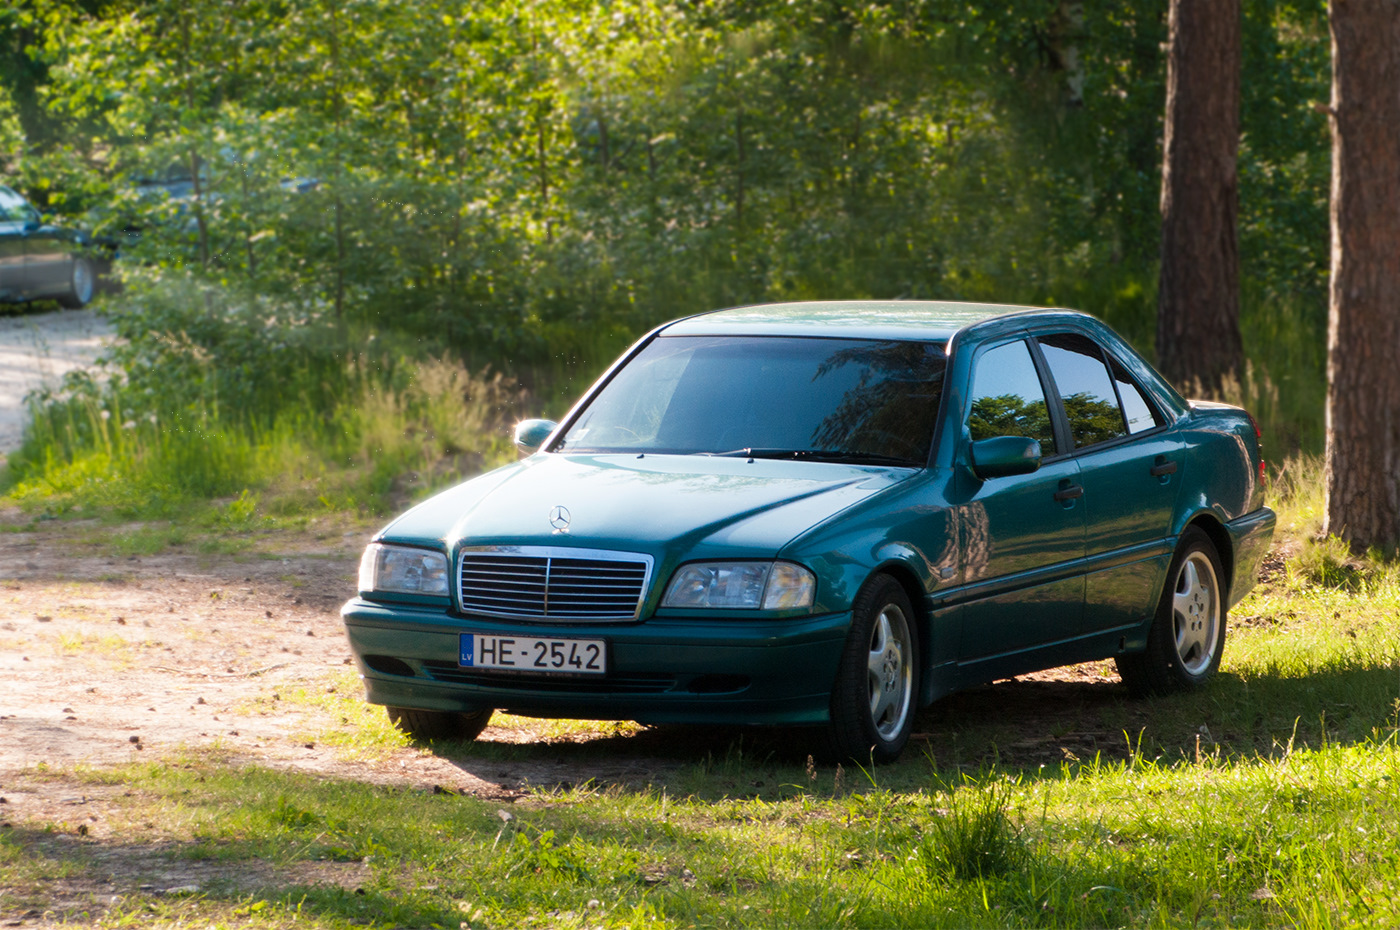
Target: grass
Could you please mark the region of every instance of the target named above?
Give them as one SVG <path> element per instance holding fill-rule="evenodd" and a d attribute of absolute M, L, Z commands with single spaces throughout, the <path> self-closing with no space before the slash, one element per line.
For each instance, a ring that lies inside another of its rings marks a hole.
<path fill-rule="evenodd" d="M 352 672 L 336 668 L 275 699 L 308 709 L 308 738 L 361 765 L 432 754 L 482 778 L 528 765 L 536 780 L 514 804 L 405 784 L 325 777 L 239 764 L 217 748 L 107 769 L 31 769 L 6 791 L 48 781 L 58 794 L 105 797 L 101 830 L 80 836 L 82 808 L 64 808 L 63 820 L 11 822 L 0 834 L 0 917 L 38 910 L 83 926 L 549 927 L 1286 927 L 1394 926 L 1400 917 L 1400 858 L 1392 829 L 1400 809 L 1400 579 L 1395 564 L 1363 557 L 1360 580 L 1340 580 L 1307 568 L 1329 544 L 1304 537 L 1316 510 L 1315 492 L 1301 482 L 1276 500 L 1290 558 L 1236 609 L 1222 675 L 1204 692 L 1135 702 L 1105 688 L 1092 698 L 1041 697 L 1035 714 L 1051 747 L 1075 747 L 1050 757 L 1020 749 L 1013 690 L 997 685 L 941 702 L 918 720 L 922 735 L 899 764 L 867 771 L 815 767 L 782 739 L 688 730 L 680 740 L 630 725 L 538 721 L 499 715 L 494 722 L 521 739 L 413 747 L 361 698 Z M 112 874 L 121 900 L 103 898 L 87 876 Z M 1104 735 L 1094 752 L 1073 741 L 1087 729 Z"/>
<path fill-rule="evenodd" d="M 1392 824 L 1400 809 L 1400 756 L 1393 729 L 1378 740 L 1305 749 L 1284 746 L 1272 757 L 1228 758 L 1212 752 L 1193 762 L 1134 757 L 1024 772 L 984 769 L 946 783 L 926 760 L 914 760 L 841 791 L 810 786 L 801 768 L 738 755 L 724 762 L 761 787 L 741 798 L 714 791 L 677 796 L 662 787 L 590 786 L 540 791 L 511 807 L 445 793 L 194 762 L 48 774 L 80 790 L 119 784 L 110 840 L 74 842 L 72 824 L 26 825 L 0 835 L 0 870 L 12 901 L 40 901 L 45 888 L 116 854 L 135 864 L 129 882 L 174 874 L 182 887 L 193 862 L 217 862 L 221 875 L 182 895 L 132 894 L 114 908 L 86 917 L 96 925 L 173 925 L 182 920 L 217 925 L 300 925 L 342 927 L 370 922 L 391 926 L 689 926 L 1326 926 L 1391 925 L 1400 915 Z M 304 880 L 326 863 L 339 864 L 344 886 Z"/>

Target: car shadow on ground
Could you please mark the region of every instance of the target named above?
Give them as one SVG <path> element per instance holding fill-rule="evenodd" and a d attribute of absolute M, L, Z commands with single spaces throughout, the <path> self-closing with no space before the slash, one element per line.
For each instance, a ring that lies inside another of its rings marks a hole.
<path fill-rule="evenodd" d="M 448 762 L 476 781 L 546 790 L 663 788 L 703 796 L 763 795 L 773 788 L 772 773 L 823 771 L 828 782 L 836 765 L 822 755 L 823 739 L 820 727 L 776 728 L 666 725 L 608 733 L 584 734 L 530 742 L 511 738 L 513 731 L 487 730 L 477 741 L 424 743 L 438 759 Z M 1072 680 L 1014 680 L 981 687 L 946 697 L 917 715 L 911 740 L 900 762 L 880 769 L 899 778 L 937 768 L 1015 767 L 1034 770 L 1046 762 L 1105 755 L 1126 757 L 1129 748 L 1123 734 L 1124 724 L 1133 720 L 1133 702 L 1117 680 L 1086 681 L 1081 674 Z M 873 779 L 872 767 L 846 764 L 850 785 Z"/>
<path fill-rule="evenodd" d="M 1246 678 L 1231 672 L 1220 673 L 1207 688 L 1187 694 L 1136 698 L 1113 676 L 1061 670 L 985 685 L 945 697 L 917 714 L 912 738 L 899 762 L 877 769 L 846 765 L 848 788 L 864 781 L 894 786 L 936 774 L 995 771 L 1028 778 L 1056 776 L 1067 766 L 1122 763 L 1135 757 L 1165 764 L 1202 762 L 1204 758 L 1271 759 L 1295 750 L 1327 744 L 1362 743 L 1396 726 L 1400 695 L 1400 670 L 1376 664 L 1305 676 L 1269 674 Z M 821 735 L 817 729 L 667 726 L 525 743 L 494 738 L 491 729 L 476 743 L 432 743 L 432 754 L 473 777 L 507 786 L 519 772 L 528 773 L 520 787 L 540 790 L 665 788 L 703 797 L 766 796 L 775 786 L 773 778 L 803 784 L 815 769 L 828 784 L 835 766 L 820 757 Z"/>

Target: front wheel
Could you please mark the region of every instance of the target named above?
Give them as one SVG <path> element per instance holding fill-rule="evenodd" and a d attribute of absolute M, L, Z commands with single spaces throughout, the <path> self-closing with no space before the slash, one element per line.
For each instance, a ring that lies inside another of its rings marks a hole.
<path fill-rule="evenodd" d="M 91 262 L 85 258 L 75 256 L 71 261 L 68 289 L 57 298 L 62 306 L 72 309 L 78 309 L 90 302 L 95 292 L 96 278 Z"/>
<path fill-rule="evenodd" d="M 471 713 L 450 712 L 422 710 L 388 706 L 386 710 L 390 721 L 399 729 L 418 741 L 439 740 L 471 740 L 476 738 L 488 724 L 493 712 L 490 708 Z"/>
<path fill-rule="evenodd" d="M 917 626 L 911 603 L 902 586 L 890 576 L 879 575 L 871 579 L 858 594 L 853 609 L 852 620 L 831 700 L 827 744 L 829 756 L 862 764 L 892 762 L 899 756 L 911 734 L 919 678 Z"/>
<path fill-rule="evenodd" d="M 1208 536 L 1197 527 L 1188 527 L 1182 535 L 1171 565 L 1144 651 L 1114 659 L 1122 679 L 1134 695 L 1165 694 L 1200 689 L 1216 672 L 1221 662 L 1226 636 L 1226 604 L 1223 586 L 1224 574 L 1216 548 Z"/>

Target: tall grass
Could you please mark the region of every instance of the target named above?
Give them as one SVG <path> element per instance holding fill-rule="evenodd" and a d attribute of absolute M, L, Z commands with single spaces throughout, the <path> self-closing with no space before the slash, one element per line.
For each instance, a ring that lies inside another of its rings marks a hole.
<path fill-rule="evenodd" d="M 471 372 L 451 358 L 411 357 L 375 345 L 372 334 L 360 340 L 316 311 L 204 286 L 188 278 L 162 277 L 136 283 L 112 313 L 121 340 L 110 353 L 108 378 L 74 375 L 60 389 L 31 397 L 23 446 L 9 457 L 0 489 L 28 508 L 61 512 L 75 508 L 96 509 L 126 518 L 170 516 L 195 502 L 234 495 L 245 489 L 265 490 L 283 506 L 344 507 L 383 510 L 443 484 L 504 462 L 513 455 L 508 431 L 525 398 L 520 386 L 500 372 Z"/>
<path fill-rule="evenodd" d="M 218 408 L 134 416 L 124 406 L 125 392 L 119 387 L 102 393 L 33 403 L 23 447 L 9 459 L 8 497 L 29 508 L 61 512 L 77 508 L 109 511 L 120 517 L 169 517 L 195 501 L 231 496 L 247 488 L 269 490 L 283 506 L 346 507 L 381 511 L 428 490 L 508 461 L 513 455 L 508 429 L 521 394 L 502 374 L 474 375 L 449 361 L 437 360 L 406 368 L 405 383 L 384 385 L 373 378 L 347 380 L 353 387 L 328 410 L 316 410 L 304 398 L 290 397 L 285 408 L 262 420 Z"/>

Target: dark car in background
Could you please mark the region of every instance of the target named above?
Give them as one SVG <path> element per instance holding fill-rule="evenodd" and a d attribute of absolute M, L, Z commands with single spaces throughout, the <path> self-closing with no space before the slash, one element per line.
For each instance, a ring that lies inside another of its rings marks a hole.
<path fill-rule="evenodd" d="M 88 234 L 82 231 L 46 223 L 41 213 L 22 196 L 8 187 L 0 186 L 0 301 L 19 302 L 48 298 L 55 299 L 65 307 L 78 308 L 88 304 L 96 291 L 99 272 L 107 264 L 101 249 Z"/>

